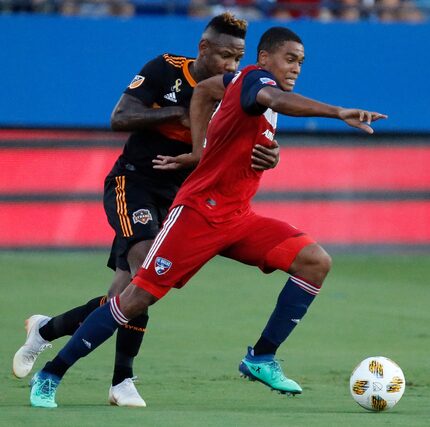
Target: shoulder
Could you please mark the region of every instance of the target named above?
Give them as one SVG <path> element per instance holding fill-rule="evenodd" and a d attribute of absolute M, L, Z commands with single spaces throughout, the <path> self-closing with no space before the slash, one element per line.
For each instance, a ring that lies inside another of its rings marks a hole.
<path fill-rule="evenodd" d="M 263 69 L 260 67 L 254 65 L 252 66 L 248 66 L 243 69 L 235 74 L 233 78 L 228 80 L 228 82 L 236 83 L 237 81 L 241 81 L 243 88 L 249 88 L 253 86 L 268 86 L 268 85 L 277 87 L 278 86 L 274 76 L 268 71 Z"/>
<path fill-rule="evenodd" d="M 194 58 L 174 54 L 170 53 L 165 53 L 160 56 L 165 64 L 169 65 L 175 68 L 182 68 L 186 63 L 190 61 L 194 61 Z"/>
<path fill-rule="evenodd" d="M 251 67 L 246 67 L 249 69 L 245 69 L 246 73 L 243 78 L 249 83 L 257 83 L 262 85 L 266 85 L 277 86 L 277 83 L 274 76 L 268 71 L 256 66 Z"/>

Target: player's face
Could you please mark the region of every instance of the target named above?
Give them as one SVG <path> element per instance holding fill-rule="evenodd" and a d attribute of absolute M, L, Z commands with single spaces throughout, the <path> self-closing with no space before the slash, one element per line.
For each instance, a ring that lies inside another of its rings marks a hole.
<path fill-rule="evenodd" d="M 273 53 L 266 53 L 264 68 L 272 73 L 283 90 L 288 91 L 292 91 L 294 88 L 296 80 L 300 74 L 302 65 L 304 60 L 304 48 L 302 44 L 292 41 L 287 41 L 282 44 Z"/>
<path fill-rule="evenodd" d="M 200 52 L 204 61 L 207 77 L 211 77 L 220 74 L 224 74 L 228 72 L 234 72 L 238 69 L 240 61 L 244 54 L 245 44 L 243 39 L 223 34 L 221 34 L 209 40 L 203 40 Z"/>

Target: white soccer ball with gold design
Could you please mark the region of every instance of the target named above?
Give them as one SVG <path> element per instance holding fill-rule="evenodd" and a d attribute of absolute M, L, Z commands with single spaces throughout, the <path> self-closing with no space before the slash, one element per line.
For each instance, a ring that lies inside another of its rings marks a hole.
<path fill-rule="evenodd" d="M 401 398 L 405 390 L 405 377 L 400 367 L 393 361 L 388 358 L 380 356 L 365 358 L 354 370 L 350 378 L 350 391 L 353 398 L 359 405 L 368 410 L 373 411 L 382 411 L 390 409 L 396 405 Z"/>

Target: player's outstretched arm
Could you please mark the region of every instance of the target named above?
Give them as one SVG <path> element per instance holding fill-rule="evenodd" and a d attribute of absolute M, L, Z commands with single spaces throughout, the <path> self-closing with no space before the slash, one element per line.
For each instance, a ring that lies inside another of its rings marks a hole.
<path fill-rule="evenodd" d="M 350 126 L 358 128 L 369 133 L 373 133 L 373 129 L 369 125 L 374 121 L 387 118 L 387 115 L 375 112 L 372 112 L 360 109 L 346 109 L 342 107 L 327 104 L 290 92 L 286 92 L 274 87 L 268 86 L 261 89 L 257 95 L 257 100 L 260 104 L 270 108 L 275 111 L 286 115 L 300 117 L 324 117 L 340 119 Z"/>
<path fill-rule="evenodd" d="M 189 123 L 188 110 L 183 107 L 174 107 L 150 108 L 145 105 L 137 98 L 131 95 L 125 93 L 121 97 L 115 107 L 111 115 L 111 128 L 115 131 L 136 131 L 168 122 L 176 121 L 181 122 L 184 126 L 189 127 Z"/>

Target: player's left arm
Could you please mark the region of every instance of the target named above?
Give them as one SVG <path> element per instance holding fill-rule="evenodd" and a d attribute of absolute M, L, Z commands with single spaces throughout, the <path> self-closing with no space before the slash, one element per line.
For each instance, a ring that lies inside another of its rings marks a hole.
<path fill-rule="evenodd" d="M 171 170 L 175 169 L 192 168 L 196 167 L 200 159 L 204 145 L 205 137 L 208 124 L 213 114 L 217 102 L 221 100 L 225 91 L 225 81 L 224 76 L 214 76 L 201 82 L 195 87 L 191 101 L 190 108 L 191 131 L 193 144 L 193 149 L 192 153 L 185 154 L 174 157 L 158 155 L 153 161 L 155 169 Z M 279 163 L 279 146 L 275 140 L 273 146 L 269 148 L 259 145 L 255 145 L 252 155 L 252 167 L 256 170 L 264 170 L 273 168 Z"/>

